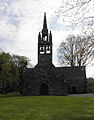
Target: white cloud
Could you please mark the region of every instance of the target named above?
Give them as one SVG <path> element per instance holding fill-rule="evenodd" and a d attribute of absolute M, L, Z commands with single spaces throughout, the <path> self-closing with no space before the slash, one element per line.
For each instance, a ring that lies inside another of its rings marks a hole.
<path fill-rule="evenodd" d="M 13 37 L 15 33 L 14 32 L 16 31 L 16 27 L 15 26 L 8 23 L 7 20 L 3 19 L 5 20 L 1 19 L 0 20 L 0 36 L 2 36 L 6 37 L 10 39 Z M 14 34 L 12 34 L 13 32 Z"/>

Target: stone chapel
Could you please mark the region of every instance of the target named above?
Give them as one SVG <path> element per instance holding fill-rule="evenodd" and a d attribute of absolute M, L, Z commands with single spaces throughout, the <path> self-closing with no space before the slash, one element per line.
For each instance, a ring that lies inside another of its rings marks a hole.
<path fill-rule="evenodd" d="M 38 61 L 37 65 L 33 68 L 28 68 L 23 74 L 21 85 L 21 90 L 20 90 L 22 95 L 32 95 L 36 96 L 43 95 L 64 95 L 76 93 L 85 93 L 87 88 L 86 73 L 85 68 L 84 66 L 78 67 L 80 66 L 70 67 L 55 67 L 52 62 L 53 45 L 52 40 L 52 35 L 51 30 L 49 33 L 47 26 L 46 13 L 44 13 L 44 17 L 43 26 L 42 32 L 39 32 L 38 39 Z"/>

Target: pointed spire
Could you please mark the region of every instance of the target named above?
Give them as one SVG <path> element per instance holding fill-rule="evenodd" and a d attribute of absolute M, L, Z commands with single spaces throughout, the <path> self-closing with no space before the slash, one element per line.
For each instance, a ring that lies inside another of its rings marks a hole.
<path fill-rule="evenodd" d="M 41 41 L 41 36 L 40 31 L 38 37 L 38 42 Z"/>
<path fill-rule="evenodd" d="M 46 15 L 46 11 L 44 14 L 44 20 L 43 25 L 43 29 L 47 29 L 47 24 Z"/>
<path fill-rule="evenodd" d="M 50 30 L 50 35 L 52 38 L 52 34 Z"/>
<path fill-rule="evenodd" d="M 50 30 L 50 41 L 52 44 L 52 34 Z"/>
<path fill-rule="evenodd" d="M 41 38 L 40 31 L 38 37 L 39 38 Z"/>

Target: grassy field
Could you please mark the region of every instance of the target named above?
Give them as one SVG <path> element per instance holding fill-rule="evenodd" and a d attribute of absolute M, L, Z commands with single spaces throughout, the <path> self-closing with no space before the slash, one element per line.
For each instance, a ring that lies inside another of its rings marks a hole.
<path fill-rule="evenodd" d="M 94 120 L 94 98 L 85 98 L 77 97 L 59 96 L 20 96 L 4 95 L 0 95 L 0 120 Z"/>

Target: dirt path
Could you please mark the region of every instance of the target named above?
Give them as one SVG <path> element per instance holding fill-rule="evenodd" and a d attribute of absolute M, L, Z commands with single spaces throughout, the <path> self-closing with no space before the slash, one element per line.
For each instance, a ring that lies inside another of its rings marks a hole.
<path fill-rule="evenodd" d="M 68 96 L 81 97 L 94 97 L 94 93 L 89 93 L 85 94 L 69 94 Z"/>

